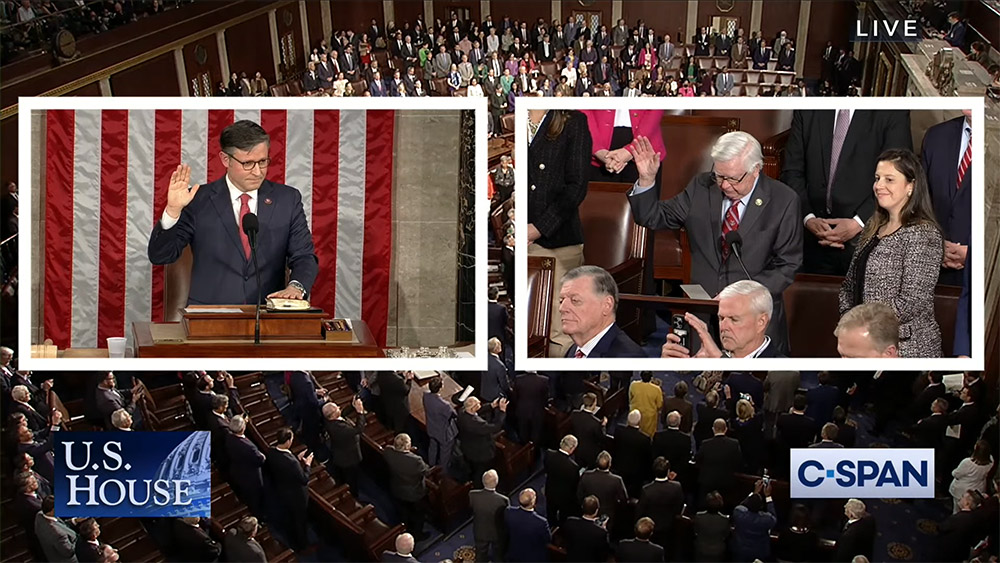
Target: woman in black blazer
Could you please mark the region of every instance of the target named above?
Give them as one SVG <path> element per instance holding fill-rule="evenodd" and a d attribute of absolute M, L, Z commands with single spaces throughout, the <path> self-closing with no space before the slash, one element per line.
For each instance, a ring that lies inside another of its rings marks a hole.
<path fill-rule="evenodd" d="M 586 118 L 581 112 L 565 110 L 529 110 L 529 117 L 527 241 L 529 255 L 553 257 L 555 261 L 554 279 L 557 289 L 565 272 L 583 264 L 583 236 L 579 212 L 579 207 L 586 195 L 592 144 Z M 572 344 L 571 339 L 562 332 L 557 299 L 553 299 L 549 357 L 562 357 Z"/>

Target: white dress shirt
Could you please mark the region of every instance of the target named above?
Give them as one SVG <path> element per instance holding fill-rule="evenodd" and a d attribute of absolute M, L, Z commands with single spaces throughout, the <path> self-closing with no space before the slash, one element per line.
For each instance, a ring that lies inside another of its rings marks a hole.
<path fill-rule="evenodd" d="M 230 196 L 231 204 L 233 207 L 234 217 L 238 227 L 240 224 L 240 211 L 242 204 L 240 196 L 244 193 L 235 186 L 227 174 L 225 177 Z M 164 230 L 168 230 L 174 226 L 179 221 L 179 217 L 177 218 L 170 217 L 165 209 L 161 218 L 161 226 Z M 246 192 L 250 197 L 248 204 L 250 212 L 256 214 L 257 208 L 257 190 Z"/>
<path fill-rule="evenodd" d="M 582 346 L 577 349 L 583 353 L 584 357 L 589 357 L 591 353 L 598 343 L 610 329 L 614 323 L 612 322 L 606 327 Z"/>

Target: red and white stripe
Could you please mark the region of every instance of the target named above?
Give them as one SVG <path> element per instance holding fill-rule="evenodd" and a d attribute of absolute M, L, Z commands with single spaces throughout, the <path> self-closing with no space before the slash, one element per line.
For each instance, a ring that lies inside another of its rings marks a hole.
<path fill-rule="evenodd" d="M 145 251 L 153 224 L 163 213 L 169 176 L 181 161 L 192 167 L 192 183 L 207 183 L 221 178 L 225 171 L 217 152 L 220 132 L 235 120 L 248 119 L 261 123 L 271 137 L 269 180 L 299 188 L 320 264 L 320 272 L 312 291 L 311 302 L 338 317 L 364 319 L 381 346 L 386 338 L 392 230 L 391 220 L 393 175 L 394 111 L 350 110 L 49 110 L 46 115 L 44 312 L 44 336 L 61 347 L 104 347 L 108 336 L 129 336 L 132 321 L 164 320 L 164 268 L 149 264 Z"/>

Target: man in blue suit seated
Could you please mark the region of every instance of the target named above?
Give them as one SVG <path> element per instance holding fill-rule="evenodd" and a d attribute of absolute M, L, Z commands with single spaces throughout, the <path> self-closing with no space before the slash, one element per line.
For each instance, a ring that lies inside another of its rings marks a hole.
<path fill-rule="evenodd" d="M 612 276 L 601 267 L 584 265 L 571 270 L 563 277 L 559 297 L 559 309 L 563 333 L 571 337 L 573 343 L 565 357 L 574 358 L 606 358 L 645 357 L 644 351 L 615 324 L 618 301 L 618 288 Z"/>
<path fill-rule="evenodd" d="M 691 351 L 680 344 L 680 337 L 670 332 L 661 350 L 661 356 L 678 358 L 697 357 L 717 358 L 722 357 L 745 358 L 772 357 L 783 357 L 772 345 L 771 339 L 766 333 L 772 316 L 773 304 L 770 291 L 763 285 L 751 280 L 740 280 L 724 288 L 717 296 L 719 307 L 718 312 L 721 346 L 717 344 L 709 331 L 706 323 L 692 313 L 686 313 L 685 318 L 700 340 L 701 348 L 692 356 Z"/>
<path fill-rule="evenodd" d="M 304 299 L 310 291 L 318 272 L 318 262 L 298 190 L 289 186 L 270 182 L 265 177 L 269 163 L 269 136 L 264 129 L 252 121 L 241 120 L 224 129 L 220 137 L 220 159 L 226 167 L 226 176 L 203 186 L 190 184 L 191 172 L 189 165 L 181 164 L 171 175 L 164 213 L 153 229 L 148 246 L 148 257 L 153 264 L 170 264 L 177 260 L 189 244 L 194 255 L 188 304 L 252 304 L 258 301 L 257 279 L 254 271 L 249 238 L 242 228 L 243 217 L 254 212 L 259 218 L 256 250 L 260 276 L 261 295 L 279 298 Z M 286 266 L 291 272 L 286 285 Z"/>
<path fill-rule="evenodd" d="M 535 512 L 536 492 L 530 488 L 525 488 L 519 495 L 519 507 L 508 507 L 505 512 L 504 517 L 509 536 L 506 560 L 512 562 L 534 562 L 549 561 L 547 547 L 551 538 L 549 526 L 547 520 Z"/>

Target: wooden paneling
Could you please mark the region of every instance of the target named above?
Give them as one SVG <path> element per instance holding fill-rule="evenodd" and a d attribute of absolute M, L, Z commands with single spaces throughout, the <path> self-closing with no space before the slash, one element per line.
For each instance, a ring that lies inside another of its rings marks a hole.
<path fill-rule="evenodd" d="M 305 2 L 306 6 L 306 13 L 309 38 L 310 52 L 311 49 L 319 46 L 321 40 L 325 38 L 329 42 L 331 37 L 324 37 L 323 33 L 322 16 L 322 6 L 323 2 L 315 1 Z"/>
<path fill-rule="evenodd" d="M 588 12 L 601 12 L 601 24 L 607 25 L 609 30 L 612 28 L 615 22 L 612 19 L 612 11 L 611 0 L 595 0 L 592 4 L 585 7 L 575 0 L 562 0 L 562 22 L 565 23 L 567 17 L 571 15 L 575 12 L 583 11 Z"/>
<path fill-rule="evenodd" d="M 304 70 L 307 53 L 302 52 L 302 28 L 298 6 L 294 4 L 276 10 L 276 21 L 277 35 L 279 39 L 279 46 L 282 38 L 290 33 L 293 38 L 290 45 L 291 51 L 286 53 L 287 59 L 279 58 L 279 61 L 284 61 L 288 68 L 286 74 L 295 75 Z M 277 80 L 273 82 L 262 69 L 263 76 L 268 79 L 268 84 L 275 84 Z M 253 79 L 253 74 L 248 72 L 249 77 Z M 282 78 L 287 81 L 287 76 Z"/>
<path fill-rule="evenodd" d="M 528 21 L 530 27 L 530 22 L 534 22 L 540 17 L 544 18 L 547 23 L 551 23 L 552 19 L 551 2 L 535 0 L 491 0 L 491 13 L 495 25 L 499 26 L 505 16 L 510 17 L 511 21 Z M 565 11 L 564 13 L 563 21 L 565 21 Z M 486 14 L 483 14 L 483 20 Z"/>
<path fill-rule="evenodd" d="M 245 72 L 249 78 L 253 78 L 255 72 L 260 71 L 269 84 L 276 83 L 272 58 L 272 49 L 277 47 L 272 45 L 267 14 L 263 14 L 227 30 L 225 36 L 230 73 L 234 72 L 238 74 Z M 225 77 L 228 83 L 229 77 Z"/>
<path fill-rule="evenodd" d="M 848 44 L 850 31 L 857 17 L 856 5 L 852 2 L 812 2 L 809 21 L 809 31 L 804 51 L 802 45 L 798 45 L 796 56 L 805 56 L 805 65 L 803 69 L 803 76 L 817 79 L 821 76 L 822 68 L 822 52 L 828 40 L 837 48 L 847 48 Z"/>
<path fill-rule="evenodd" d="M 102 95 L 99 83 L 95 82 L 81 87 L 64 95 L 69 96 L 89 96 L 98 97 Z"/>
<path fill-rule="evenodd" d="M 685 32 L 687 13 L 687 2 L 680 2 L 672 3 L 667 10 L 660 3 L 632 0 L 623 1 L 622 16 L 630 28 L 635 26 L 638 19 L 643 19 L 647 26 L 653 28 L 658 38 L 668 33 L 674 42 L 679 40 L 688 41 L 683 36 Z M 608 21 L 607 25 L 610 32 L 617 22 Z M 682 31 L 678 37 L 678 30 Z"/>
<path fill-rule="evenodd" d="M 797 46 L 797 33 L 800 2 L 796 0 L 770 0 L 762 3 L 761 26 L 761 32 L 770 44 L 775 36 L 782 30 L 786 31 L 788 37 L 796 41 Z M 810 34 L 816 30 L 811 28 Z M 798 54 L 803 52 L 797 48 Z"/>
<path fill-rule="evenodd" d="M 405 22 L 409 22 L 412 28 L 418 16 L 423 16 L 424 8 L 422 0 L 395 0 L 393 5 L 395 22 L 397 28 L 402 29 Z M 426 24 L 426 16 L 424 20 Z"/>
<path fill-rule="evenodd" d="M 19 115 L 16 114 L 0 122 L 0 146 L 4 147 L 0 154 L 0 170 L 2 170 L 0 177 L 1 185 L 5 186 L 10 181 L 18 182 L 18 123 Z M 29 191 L 28 186 L 19 187 L 23 194 Z"/>
<path fill-rule="evenodd" d="M 451 10 L 455 9 L 460 19 L 463 19 L 463 9 L 467 9 L 472 20 L 480 24 L 485 18 L 485 14 L 481 14 L 481 8 L 479 0 L 434 0 L 435 18 L 439 18 L 444 22 L 450 21 Z"/>
<path fill-rule="evenodd" d="M 730 110 L 697 110 L 692 112 L 696 116 L 737 117 L 740 121 L 740 130 L 752 135 L 763 144 L 768 138 L 790 128 L 793 110 L 736 111 Z M 734 102 L 733 108 L 739 107 L 738 102 Z"/>
<path fill-rule="evenodd" d="M 716 16 L 738 18 L 738 28 L 742 27 L 749 39 L 751 34 L 750 23 L 752 2 L 747 0 L 737 0 L 731 10 L 724 13 L 719 10 L 715 1 L 707 0 L 700 0 L 698 3 L 698 11 L 696 25 L 698 27 L 711 27 L 712 22 L 712 18 Z M 690 42 L 692 37 L 687 37 L 685 42 Z"/>
<path fill-rule="evenodd" d="M 228 77 L 223 77 L 221 69 L 221 61 L 219 55 L 218 45 L 215 36 L 209 36 L 185 45 L 182 49 L 182 56 L 184 61 L 185 71 L 188 83 L 189 95 L 195 95 L 191 85 L 191 80 L 206 72 L 210 74 L 210 87 L 208 92 L 201 91 L 201 96 L 212 96 L 219 82 L 224 80 L 228 83 Z M 198 54 L 203 49 L 204 63 L 198 63 Z M 203 89 L 202 85 L 198 86 Z"/>
<path fill-rule="evenodd" d="M 173 54 L 170 51 L 143 63 L 129 68 L 115 74 L 110 78 L 112 94 L 117 97 L 124 96 L 180 96 L 180 91 Z"/>
<path fill-rule="evenodd" d="M 337 0 L 332 7 L 332 24 L 334 30 L 340 30 L 353 29 L 359 36 L 367 31 L 373 18 L 379 23 L 380 30 L 384 25 L 383 5 L 381 1 L 361 0 Z"/>

